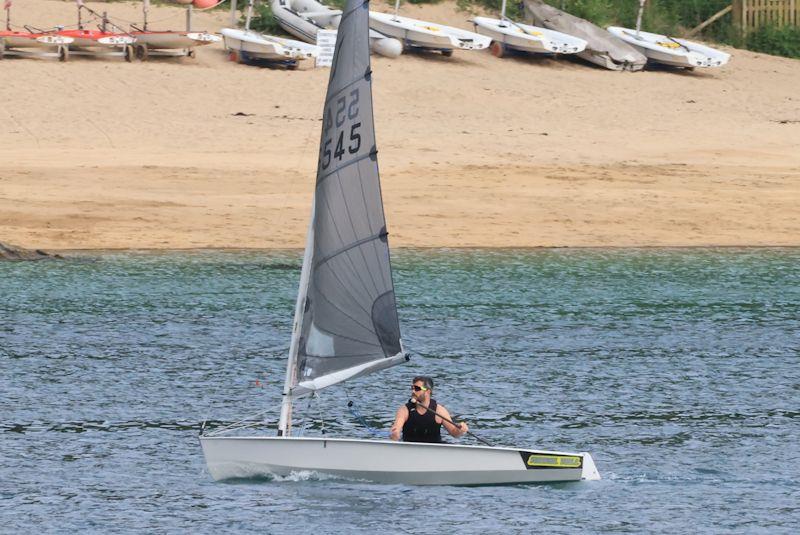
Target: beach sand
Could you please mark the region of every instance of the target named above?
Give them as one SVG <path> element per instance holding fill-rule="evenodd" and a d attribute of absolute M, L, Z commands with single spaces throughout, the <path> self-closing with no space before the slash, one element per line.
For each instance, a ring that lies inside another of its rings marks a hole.
<path fill-rule="evenodd" d="M 734 56 L 729 66 L 713 71 L 616 73 L 573 61 L 528 57 L 496 59 L 487 52 L 456 52 L 452 58 L 416 53 L 393 59 L 373 56 L 375 116 L 385 209 L 393 247 L 452 247 L 776 245 L 800 245 L 800 61 L 728 49 Z M 321 112 L 329 69 L 273 70 L 230 63 L 221 45 L 198 49 L 196 59 L 155 59 L 145 63 L 108 59 L 75 58 L 66 62 L 11 58 L 0 62 L 0 241 L 44 249 L 187 248 L 303 248 L 315 175 Z M 13 21 L 42 27 L 75 23 L 75 4 L 52 0 L 28 0 L 14 5 Z M 447 2 L 431 6 L 403 5 L 402 14 L 468 28 L 469 15 Z M 177 7 L 153 7 L 150 18 L 155 29 L 182 29 L 185 13 Z M 130 21 L 141 20 L 139 3 L 87 4 Z M 225 11 L 195 13 L 194 28 L 215 31 L 228 23 Z M 372 6 L 389 12 L 388 3 Z"/>

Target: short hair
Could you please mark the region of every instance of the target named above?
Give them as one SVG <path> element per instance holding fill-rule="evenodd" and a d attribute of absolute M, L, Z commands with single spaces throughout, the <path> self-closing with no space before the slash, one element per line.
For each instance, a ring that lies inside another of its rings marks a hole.
<path fill-rule="evenodd" d="M 416 376 L 412 379 L 412 383 L 415 383 L 419 381 L 422 382 L 425 387 L 432 390 L 434 387 L 434 382 L 432 378 L 428 376 Z"/>

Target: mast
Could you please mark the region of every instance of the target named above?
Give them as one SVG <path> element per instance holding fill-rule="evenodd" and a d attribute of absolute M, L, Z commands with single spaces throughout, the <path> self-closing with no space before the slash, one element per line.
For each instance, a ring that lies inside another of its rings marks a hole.
<path fill-rule="evenodd" d="M 643 13 L 646 1 L 647 0 L 639 0 L 640 5 L 637 16 L 636 27 L 636 32 L 637 38 L 640 34 L 640 32 L 642 21 Z"/>
<path fill-rule="evenodd" d="M 312 206 L 309 227 L 303 261 L 296 305 L 285 380 L 278 431 L 278 436 L 289 436 L 291 431 L 293 399 L 291 390 L 296 380 L 295 373 L 303 317 L 310 275 L 314 244 L 314 227 L 315 201 L 312 201 Z"/>
<path fill-rule="evenodd" d="M 6 13 L 6 29 L 11 32 L 10 14 L 11 10 L 12 2 L 11 0 L 6 0 L 4 6 Z"/>
<path fill-rule="evenodd" d="M 400 0 L 396 0 L 395 5 L 394 16 L 394 20 L 398 20 L 398 14 L 400 2 Z"/>
<path fill-rule="evenodd" d="M 150 6 L 150 0 L 143 0 L 143 18 L 144 16 L 143 25 L 143 30 L 146 31 L 148 30 L 148 17 Z"/>
<path fill-rule="evenodd" d="M 254 0 L 249 0 L 246 15 L 245 31 L 249 31 L 253 12 L 253 8 Z"/>
<path fill-rule="evenodd" d="M 500 22 L 501 20 L 500 26 L 503 27 L 507 26 L 505 23 L 506 17 L 505 12 L 506 14 L 506 0 L 502 0 Z"/>

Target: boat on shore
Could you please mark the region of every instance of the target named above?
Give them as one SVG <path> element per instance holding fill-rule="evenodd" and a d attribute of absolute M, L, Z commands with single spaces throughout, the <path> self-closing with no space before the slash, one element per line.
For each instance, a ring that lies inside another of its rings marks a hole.
<path fill-rule="evenodd" d="M 587 61 L 610 70 L 621 71 L 639 71 L 644 69 L 648 58 L 633 47 L 604 29 L 597 26 L 590 22 L 560 10 L 540 0 L 523 0 L 526 17 L 538 26 L 568 34 L 588 42 L 586 48 L 575 55 Z"/>
<path fill-rule="evenodd" d="M 441 52 L 444 56 L 451 56 L 454 50 L 481 50 L 489 47 L 491 43 L 491 38 L 474 32 L 431 22 L 423 21 L 398 15 L 400 0 L 396 0 L 394 13 L 369 12 L 370 27 L 385 35 L 393 37 L 401 41 L 404 47 Z"/>
<path fill-rule="evenodd" d="M 272 0 L 271 5 L 272 12 L 281 27 L 290 34 L 309 43 L 315 44 L 317 40 L 317 31 L 324 29 L 337 29 L 341 18 L 341 10 L 331 8 L 314 0 Z M 395 58 L 402 53 L 403 47 L 399 40 L 389 37 L 371 29 L 369 33 L 370 47 L 371 51 L 386 57 Z"/>
<path fill-rule="evenodd" d="M 194 48 L 220 42 L 223 38 L 206 32 L 176 31 L 159 31 L 138 30 L 130 32 L 130 35 L 135 38 L 136 57 L 145 61 L 149 55 L 185 55 L 189 57 L 195 57 Z"/>
<path fill-rule="evenodd" d="M 705 45 L 684 39 L 665 35 L 614 26 L 607 28 L 610 33 L 618 37 L 635 48 L 647 57 L 648 61 L 674 67 L 693 68 L 711 68 L 724 66 L 729 62 L 731 55 Z"/>
<path fill-rule="evenodd" d="M 67 61 L 69 56 L 68 46 L 73 42 L 72 38 L 45 32 L 40 32 L 5 30 L 0 32 L 0 60 L 6 56 L 47 57 L 57 58 L 61 61 Z"/>
<path fill-rule="evenodd" d="M 322 131 L 310 221 L 301 273 L 286 371 L 277 436 L 238 436 L 233 433 L 248 432 L 249 424 L 206 431 L 203 423 L 199 440 L 210 476 L 216 480 L 281 476 L 309 472 L 380 483 L 419 485 L 485 485 L 592 480 L 601 478 L 590 454 L 494 446 L 461 427 L 486 445 L 466 445 L 442 443 L 399 442 L 391 440 L 292 436 L 292 421 L 296 403 L 337 384 L 405 363 L 410 359 L 403 346 L 392 275 L 387 227 L 382 200 L 374 123 L 367 4 L 360 0 L 348 0 L 339 29 L 322 117 Z M 422 406 L 436 414 L 435 407 Z"/>
<path fill-rule="evenodd" d="M 250 29 L 250 24 L 252 19 L 254 0 L 249 0 L 246 14 L 245 29 L 223 28 L 220 32 L 223 38 L 225 47 L 229 54 L 229 60 L 239 63 L 251 63 L 264 62 L 293 69 L 299 67 L 297 62 L 316 58 L 319 52 L 318 47 L 304 42 L 263 34 Z M 236 5 L 232 2 L 231 9 L 231 19 L 235 18 Z"/>
<path fill-rule="evenodd" d="M 492 38 L 491 53 L 497 57 L 503 57 L 508 49 L 528 53 L 565 54 L 574 54 L 583 51 L 587 44 L 585 40 L 552 30 L 516 22 L 506 16 L 506 0 L 502 0 L 500 18 L 478 17 L 471 19 L 476 31 Z"/>

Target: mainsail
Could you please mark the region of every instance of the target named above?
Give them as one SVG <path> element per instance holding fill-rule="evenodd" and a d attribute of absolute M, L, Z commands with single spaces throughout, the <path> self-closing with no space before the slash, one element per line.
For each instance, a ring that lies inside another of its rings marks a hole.
<path fill-rule="evenodd" d="M 325 103 L 314 201 L 295 317 L 295 324 L 284 394 L 290 398 L 309 393 L 350 378 L 391 366 L 405 360 L 401 342 L 379 178 L 373 118 L 368 32 L 368 1 L 348 0 L 339 28 Z"/>

